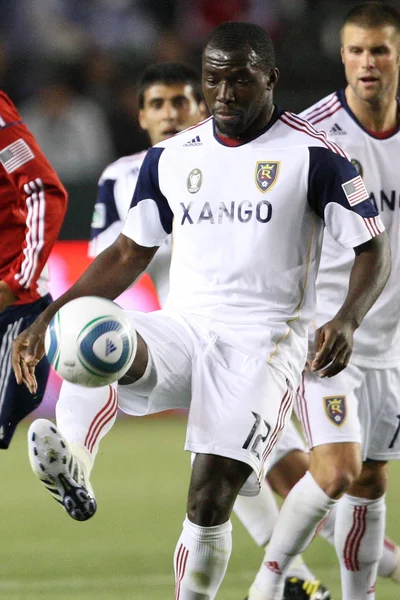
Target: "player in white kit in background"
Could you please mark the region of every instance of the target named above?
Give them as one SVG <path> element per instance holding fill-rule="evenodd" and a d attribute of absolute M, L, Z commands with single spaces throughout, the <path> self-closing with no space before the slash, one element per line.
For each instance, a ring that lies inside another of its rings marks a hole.
<path fill-rule="evenodd" d="M 152 146 L 196 124 L 208 115 L 202 94 L 200 77 L 194 69 L 182 63 L 169 62 L 151 65 L 143 73 L 138 82 L 139 121 L 141 126 L 148 134 Z M 98 193 L 92 220 L 89 256 L 95 257 L 114 242 L 121 231 L 130 205 L 140 169 L 147 151 L 143 151 L 132 155 L 122 157 L 108 166 L 101 175 L 98 185 Z M 169 270 L 171 258 L 171 236 L 169 236 L 157 252 L 146 271 L 151 275 L 161 306 L 165 303 L 169 288 Z M 197 144 L 196 140 L 188 133 L 188 144 Z"/>
<path fill-rule="evenodd" d="M 317 128 L 322 129 L 347 152 L 364 180 L 372 200 L 379 210 L 390 239 L 392 255 L 392 272 L 384 291 L 355 334 L 353 353 L 348 367 L 333 379 L 320 379 L 317 372 L 305 374 L 298 402 L 297 411 L 311 450 L 309 471 L 290 493 L 280 516 L 262 566 L 250 591 L 249 600 L 281 599 L 280 588 L 288 562 L 293 554 L 303 551 L 313 537 L 318 526 L 336 500 L 341 497 L 336 507 L 335 546 L 340 563 L 343 600 L 370 600 L 374 599 L 378 562 L 382 555 L 385 524 L 385 495 L 387 484 L 387 461 L 400 458 L 400 299 L 400 211 L 399 207 L 400 175 L 396 158 L 400 152 L 399 105 L 396 97 L 399 80 L 400 17 L 394 9 L 377 2 L 369 2 L 353 8 L 347 16 L 341 32 L 342 56 L 348 84 L 346 88 L 323 99 L 301 115 Z M 317 303 L 316 326 L 321 325 L 341 304 L 345 295 L 353 256 L 351 251 L 344 251 L 326 231 L 317 283 Z M 396 547 L 385 541 L 385 574 L 400 580 Z M 356 177 L 344 190 L 353 206 L 360 200 L 359 181 Z"/>
<path fill-rule="evenodd" d="M 170 62 L 149 66 L 138 81 L 139 120 L 142 127 L 148 134 L 152 146 L 199 122 L 207 116 L 207 111 L 202 95 L 200 78 L 194 70 L 183 64 Z M 93 214 L 89 255 L 95 257 L 114 242 L 121 230 L 128 212 L 139 173 L 146 151 L 117 159 L 106 168 L 99 179 L 98 192 Z M 273 452 L 267 476 L 274 490 L 283 497 L 307 469 L 308 459 L 305 453 L 305 445 L 291 420 Z M 234 510 L 256 543 L 263 548 L 268 543 L 279 509 L 277 502 L 268 483 L 263 481 L 259 496 L 252 498 L 238 497 Z M 156 253 L 146 270 L 150 275 L 156 290 L 161 308 L 165 303 L 169 289 L 169 274 L 172 246 L 171 235 Z M 303 561 L 302 557 L 297 557 L 289 567 L 287 589 L 293 599 L 294 589 L 318 590 L 324 600 L 329 600 L 330 595 Z M 64 382 L 59 397 L 69 394 L 69 384 Z M 188 132 L 188 146 L 200 143 Z"/>
<path fill-rule="evenodd" d="M 97 257 L 77 283 L 54 303 L 13 344 L 13 365 L 18 381 L 35 390 L 34 368 L 44 351 L 43 340 L 47 325 L 58 308 L 73 298 L 91 294 L 115 299 L 142 272 L 172 229 L 175 237 L 170 276 L 170 293 L 164 310 L 153 313 L 128 312 L 138 344 L 134 362 L 118 386 L 118 405 L 126 412 L 137 415 L 186 406 L 189 412 L 185 449 L 196 453 L 188 495 L 187 514 L 174 557 L 176 584 L 175 599 L 215 598 L 226 571 L 232 547 L 230 515 L 237 493 L 258 494 L 269 457 L 287 421 L 306 358 L 309 326 L 314 312 L 315 283 L 324 227 L 345 247 L 356 249 L 348 294 L 338 313 L 319 329 L 320 342 L 316 360 L 327 376 L 341 371 L 346 365 L 355 326 L 361 321 L 384 287 L 390 270 L 389 246 L 383 225 L 364 187 L 360 201 L 352 206 L 345 189 L 358 175 L 342 150 L 298 116 L 281 110 L 273 104 L 273 90 L 278 78 L 272 43 L 264 29 L 250 23 L 230 22 L 213 29 L 203 52 L 203 89 L 212 117 L 192 130 L 199 139 L 197 146 L 187 146 L 183 133 L 150 148 L 142 166 L 127 220 L 117 240 Z M 95 503 L 88 479 L 100 441 L 115 420 L 117 385 L 92 390 L 75 386 L 77 392 L 56 408 L 59 432 L 51 422 L 41 419 L 31 425 L 29 436 L 30 458 L 40 480 L 72 516 L 78 512 L 86 519 L 94 514 Z M 54 445 L 63 456 L 56 462 L 48 447 Z M 84 444 L 89 430 L 97 433 L 89 448 Z M 57 472 L 51 486 L 47 476 Z"/>

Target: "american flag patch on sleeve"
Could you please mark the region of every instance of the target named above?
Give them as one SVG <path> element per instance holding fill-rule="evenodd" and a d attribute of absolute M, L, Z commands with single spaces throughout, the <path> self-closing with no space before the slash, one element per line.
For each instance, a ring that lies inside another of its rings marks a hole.
<path fill-rule="evenodd" d="M 361 177 L 358 176 L 343 184 L 342 185 L 343 190 L 350 205 L 353 206 L 368 199 L 369 195 L 366 189 L 363 181 Z"/>
<path fill-rule="evenodd" d="M 34 158 L 35 156 L 28 144 L 24 140 L 20 138 L 0 151 L 0 160 L 7 173 L 12 173 L 24 164 Z"/>

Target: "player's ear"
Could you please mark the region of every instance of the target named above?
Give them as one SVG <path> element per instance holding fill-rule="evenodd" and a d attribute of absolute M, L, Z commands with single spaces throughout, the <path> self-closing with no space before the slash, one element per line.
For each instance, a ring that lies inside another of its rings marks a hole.
<path fill-rule="evenodd" d="M 141 108 L 138 113 L 138 120 L 141 128 L 146 131 L 147 129 L 147 125 L 145 115 L 143 110 Z"/>
<path fill-rule="evenodd" d="M 268 78 L 268 82 L 267 87 L 268 90 L 272 90 L 276 85 L 278 81 L 279 77 L 279 70 L 275 67 L 270 70 Z"/>
<path fill-rule="evenodd" d="M 342 63 L 343 65 L 345 61 L 344 60 L 344 48 L 342 45 L 340 51 L 341 53 L 341 57 Z"/>

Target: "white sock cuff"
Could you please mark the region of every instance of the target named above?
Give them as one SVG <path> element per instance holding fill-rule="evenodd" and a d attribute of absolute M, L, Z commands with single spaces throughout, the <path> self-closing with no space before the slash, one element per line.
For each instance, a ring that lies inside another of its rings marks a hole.
<path fill-rule="evenodd" d="M 186 515 L 185 521 L 183 523 L 183 528 L 190 533 L 191 536 L 198 541 L 211 541 L 216 540 L 222 537 L 226 534 L 230 534 L 232 530 L 232 525 L 230 520 L 220 525 L 208 527 L 199 526 L 191 522 Z"/>
<path fill-rule="evenodd" d="M 376 499 L 369 499 L 358 497 L 352 496 L 346 493 L 343 497 L 348 503 L 349 505 L 354 506 L 367 506 L 372 509 L 375 508 L 379 509 L 386 505 L 386 494 Z"/>
<path fill-rule="evenodd" d="M 329 509 L 333 507 L 339 501 L 330 498 L 318 484 L 310 472 L 311 471 L 307 471 L 301 480 L 304 490 L 305 494 L 309 494 L 313 497 L 315 504 L 324 509 Z"/>

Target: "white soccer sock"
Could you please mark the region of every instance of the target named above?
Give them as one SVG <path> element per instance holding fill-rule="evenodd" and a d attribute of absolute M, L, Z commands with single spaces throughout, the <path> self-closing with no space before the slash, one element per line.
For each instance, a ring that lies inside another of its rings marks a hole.
<path fill-rule="evenodd" d="M 379 561 L 382 554 L 385 525 L 386 505 L 384 496 L 376 500 L 370 500 L 344 495 L 340 500 L 337 507 L 335 534 L 335 545 L 341 568 L 342 594 L 342 600 L 374 600 L 375 596 L 374 591 Z"/>
<path fill-rule="evenodd" d="M 397 565 L 398 557 L 397 548 L 396 544 L 386 537 L 384 539 L 383 553 L 379 562 L 378 571 L 378 576 L 387 578 L 391 577 L 395 570 Z M 333 546 L 335 545 L 334 537 L 336 513 L 336 506 L 335 506 L 324 521 L 324 523 L 320 531 L 320 535 L 325 539 Z"/>
<path fill-rule="evenodd" d="M 231 534 L 232 528 L 230 520 L 221 525 L 209 527 L 201 527 L 189 521 L 186 516 L 183 526 L 183 530 L 176 547 L 174 555 L 174 566 L 176 587 L 175 599 L 184 600 L 214 600 L 225 575 L 232 549 L 232 538 Z"/>
<path fill-rule="evenodd" d="M 277 521 L 279 514 L 279 508 L 275 496 L 266 480 L 265 479 L 258 495 L 254 497 L 238 496 L 234 506 L 235 513 L 257 545 L 265 548 L 271 539 L 273 529 Z M 296 577 L 306 580 L 311 580 L 316 579 L 314 575 L 306 565 L 301 555 L 297 555 L 292 561 L 288 569 L 287 577 Z"/>
<path fill-rule="evenodd" d="M 294 556 L 305 550 L 315 535 L 319 524 L 325 518 L 329 511 L 336 503 L 317 484 L 311 474 L 307 471 L 303 478 L 292 488 L 284 502 L 262 565 L 250 590 L 249 600 L 281 600 L 285 579 L 289 565 Z"/>
<path fill-rule="evenodd" d="M 69 444 L 73 453 L 79 458 L 85 468 L 86 474 L 90 474 L 98 449 L 100 441 L 112 427 L 117 415 L 117 384 L 94 388 L 88 388 L 63 381 L 60 392 L 59 399 L 56 405 L 56 420 L 59 431 Z"/>
<path fill-rule="evenodd" d="M 384 537 L 383 553 L 379 563 L 378 570 L 378 575 L 382 577 L 391 577 L 393 574 L 397 566 L 398 557 L 397 546 L 388 538 Z"/>
<path fill-rule="evenodd" d="M 271 538 L 273 529 L 277 521 L 279 513 L 279 508 L 274 495 L 268 483 L 264 481 L 258 495 L 253 497 L 238 496 L 234 505 L 234 511 L 257 545 L 263 547 L 268 544 Z"/>

